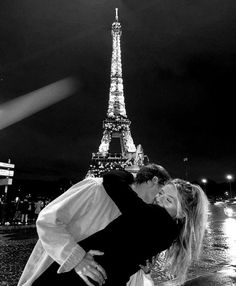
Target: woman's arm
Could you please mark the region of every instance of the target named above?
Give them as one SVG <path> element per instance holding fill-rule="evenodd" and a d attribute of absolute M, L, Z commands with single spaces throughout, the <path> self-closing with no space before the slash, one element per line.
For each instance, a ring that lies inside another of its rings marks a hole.
<path fill-rule="evenodd" d="M 129 215 L 132 213 L 136 214 L 142 212 L 142 210 L 147 209 L 148 205 L 140 198 L 138 196 L 133 190 L 130 185 L 133 181 L 130 179 L 129 175 L 133 176 L 132 175 L 126 171 L 111 171 L 103 176 L 103 185 L 105 189 L 108 194 L 119 208 L 122 214 L 124 214 L 128 213 Z"/>

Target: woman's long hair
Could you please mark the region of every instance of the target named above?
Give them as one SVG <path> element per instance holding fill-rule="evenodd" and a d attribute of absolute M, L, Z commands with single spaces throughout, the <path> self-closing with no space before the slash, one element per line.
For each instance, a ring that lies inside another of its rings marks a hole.
<path fill-rule="evenodd" d="M 198 259 L 200 255 L 202 244 L 207 222 L 208 214 L 208 199 L 201 187 L 179 179 L 175 179 L 168 182 L 174 185 L 177 190 L 179 200 L 179 204 L 177 208 L 177 219 L 182 225 L 180 234 L 173 244 L 167 251 L 165 268 L 169 273 L 175 277 L 175 285 L 181 285 L 185 282 L 187 271 L 193 259 Z"/>

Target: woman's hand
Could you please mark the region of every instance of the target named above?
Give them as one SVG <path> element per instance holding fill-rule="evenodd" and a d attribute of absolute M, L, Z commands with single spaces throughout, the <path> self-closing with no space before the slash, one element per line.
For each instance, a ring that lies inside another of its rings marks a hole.
<path fill-rule="evenodd" d="M 153 256 L 152 259 L 151 263 L 149 260 L 146 260 L 146 265 L 147 266 L 139 265 L 142 270 L 143 270 L 145 274 L 149 274 L 154 266 L 155 265 L 156 257 L 157 256 Z"/>
<path fill-rule="evenodd" d="M 107 279 L 106 273 L 102 266 L 100 265 L 94 260 L 93 256 L 96 255 L 104 255 L 104 253 L 100 251 L 94 250 L 90 250 L 90 251 L 86 253 L 86 254 L 79 264 L 74 268 L 76 272 L 84 281 L 88 286 L 95 286 L 89 281 L 88 277 L 97 282 L 101 285 L 105 283 L 105 279 Z"/>

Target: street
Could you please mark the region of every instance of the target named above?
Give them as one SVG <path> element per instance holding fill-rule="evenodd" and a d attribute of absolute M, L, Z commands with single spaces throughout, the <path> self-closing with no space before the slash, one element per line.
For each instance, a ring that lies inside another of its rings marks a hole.
<path fill-rule="evenodd" d="M 204 241 L 204 246 L 202 255 L 201 259 L 193 268 L 192 272 L 194 276 L 201 274 L 212 272 L 222 269 L 222 267 L 229 266 L 236 267 L 236 219 L 226 217 L 223 210 L 223 204 L 217 205 L 210 205 L 209 220 L 206 235 Z"/>
<path fill-rule="evenodd" d="M 186 286 L 194 285 L 198 286 L 199 285 L 236 285 L 235 275 L 236 265 L 236 218 L 227 218 L 224 213 L 222 205 L 210 205 L 209 221 L 205 238 L 202 256 L 200 260 L 192 265 L 190 269 L 188 278 L 193 280 L 186 283 Z M 6 285 L 11 286 L 16 286 L 18 280 L 31 251 L 32 250 L 37 239 L 36 228 L 28 226 L 27 228 L 6 229 L 5 227 L 0 227 L 0 247 L 1 245 L 0 258 L 1 262 L 0 267 L 0 286 Z M 200 276 L 204 277 L 209 274 L 214 274 L 214 276 L 203 278 L 193 279 Z"/>

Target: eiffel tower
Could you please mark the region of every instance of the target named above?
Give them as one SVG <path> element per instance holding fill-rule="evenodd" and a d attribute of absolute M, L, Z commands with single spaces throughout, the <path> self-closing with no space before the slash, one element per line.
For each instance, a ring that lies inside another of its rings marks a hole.
<path fill-rule="evenodd" d="M 112 53 L 111 66 L 110 87 L 108 109 L 106 118 L 103 122 L 103 135 L 98 153 L 92 153 L 92 159 L 87 176 L 101 177 L 106 172 L 113 169 L 124 169 L 129 171 L 135 173 L 139 170 L 140 166 L 144 165 L 144 162 L 147 156 L 145 156 L 141 145 L 135 146 L 131 135 L 130 126 L 131 122 L 127 117 L 124 98 L 123 83 L 122 73 L 121 52 L 120 40 L 122 33 L 121 25 L 118 18 L 118 7 L 115 10 L 115 21 L 112 25 L 111 29 L 112 39 Z"/>

